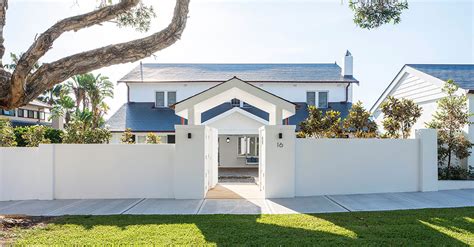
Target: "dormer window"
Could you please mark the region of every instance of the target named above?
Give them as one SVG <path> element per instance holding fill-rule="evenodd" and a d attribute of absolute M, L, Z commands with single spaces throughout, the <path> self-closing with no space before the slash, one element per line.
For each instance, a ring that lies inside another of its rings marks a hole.
<path fill-rule="evenodd" d="M 176 103 L 176 92 L 174 91 L 168 91 L 167 94 L 167 105 L 170 106 Z"/>
<path fill-rule="evenodd" d="M 240 107 L 240 100 L 234 98 L 234 99 L 231 100 L 231 106 L 234 107 Z"/>
<path fill-rule="evenodd" d="M 318 92 L 318 108 L 328 108 L 328 92 L 326 91 L 321 91 L 323 92 Z"/>
<path fill-rule="evenodd" d="M 306 95 L 306 99 L 307 99 L 306 101 L 307 105 L 314 106 L 316 105 L 316 93 L 314 92 L 307 92 Z"/>
<path fill-rule="evenodd" d="M 164 107 L 165 105 L 165 93 L 162 91 L 157 91 L 155 94 L 155 107 Z"/>

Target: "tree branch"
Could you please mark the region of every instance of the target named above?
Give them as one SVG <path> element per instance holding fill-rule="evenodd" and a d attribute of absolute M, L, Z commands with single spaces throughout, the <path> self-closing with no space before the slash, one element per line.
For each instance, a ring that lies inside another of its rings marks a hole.
<path fill-rule="evenodd" d="M 177 0 L 172 21 L 166 28 L 161 31 L 144 38 L 122 43 L 111 45 L 65 57 L 54 62 L 44 64 L 30 76 L 28 78 L 28 82 L 26 86 L 26 91 L 16 104 L 25 104 L 32 100 L 48 88 L 69 78 L 74 75 L 88 72 L 93 70 L 112 65 L 136 61 L 140 59 L 145 58 L 160 50 L 165 49 L 179 40 L 186 24 L 190 0 Z"/>
<path fill-rule="evenodd" d="M 55 24 L 39 36 L 25 53 L 20 58 L 12 75 L 10 80 L 11 86 L 11 94 L 10 96 L 13 101 L 12 104 L 18 104 L 14 101 L 23 98 L 25 92 L 25 82 L 34 66 L 38 61 L 52 46 L 53 42 L 65 32 L 74 30 L 75 31 L 97 24 L 110 20 L 116 17 L 117 15 L 125 12 L 137 4 L 138 4 L 139 0 L 121 0 L 120 3 L 98 9 L 88 13 L 67 18 L 60 21 Z"/>

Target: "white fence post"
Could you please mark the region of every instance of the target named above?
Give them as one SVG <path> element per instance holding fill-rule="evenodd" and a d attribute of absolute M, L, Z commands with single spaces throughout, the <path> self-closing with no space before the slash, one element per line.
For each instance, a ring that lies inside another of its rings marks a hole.
<path fill-rule="evenodd" d="M 205 155 L 205 148 L 206 126 L 202 125 L 175 125 L 176 133 L 174 176 L 174 195 L 176 199 L 201 199 L 205 197 L 205 182 L 205 170 L 206 164 Z"/>
<path fill-rule="evenodd" d="M 419 176 L 419 190 L 424 192 L 427 191 L 438 191 L 438 174 L 437 151 L 437 131 L 434 129 L 420 129 L 416 131 L 416 137 L 419 141 L 419 167 L 420 171 Z"/>
<path fill-rule="evenodd" d="M 286 198 L 295 196 L 295 139 L 296 137 L 294 125 L 269 125 L 261 127 L 265 129 L 263 133 L 264 150 L 261 150 L 263 157 L 264 178 L 265 196 L 267 198 Z"/>

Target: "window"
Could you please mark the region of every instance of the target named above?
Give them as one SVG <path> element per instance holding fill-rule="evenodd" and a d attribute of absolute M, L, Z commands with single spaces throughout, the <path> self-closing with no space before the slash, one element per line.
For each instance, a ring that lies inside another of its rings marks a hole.
<path fill-rule="evenodd" d="M 238 137 L 238 154 L 241 156 L 257 156 L 258 154 L 258 137 Z"/>
<path fill-rule="evenodd" d="M 3 115 L 10 116 L 15 116 L 15 110 L 1 110 L 1 114 Z"/>
<path fill-rule="evenodd" d="M 328 108 L 328 92 L 318 92 L 318 108 Z"/>
<path fill-rule="evenodd" d="M 166 105 L 170 106 L 176 103 L 176 92 L 169 91 L 171 92 L 167 92 L 167 102 L 168 104 Z"/>
<path fill-rule="evenodd" d="M 39 112 L 39 119 L 44 120 L 45 120 L 45 112 Z"/>
<path fill-rule="evenodd" d="M 231 106 L 234 107 L 239 107 L 240 105 L 240 100 L 234 98 L 234 99 L 231 100 Z"/>
<path fill-rule="evenodd" d="M 165 95 L 163 91 L 158 91 L 160 92 L 156 92 L 155 99 L 155 107 L 164 107 L 165 105 L 165 97 L 164 97 Z"/>
<path fill-rule="evenodd" d="M 18 109 L 17 113 L 18 111 L 18 117 L 24 117 L 24 110 L 22 109 Z"/>
<path fill-rule="evenodd" d="M 35 118 L 35 111 L 31 110 L 27 110 L 27 117 L 30 118 Z"/>
<path fill-rule="evenodd" d="M 243 106 L 241 107 L 246 108 L 250 108 L 251 106 L 251 105 L 245 102 L 243 102 Z"/>
<path fill-rule="evenodd" d="M 167 143 L 174 144 L 175 142 L 175 135 L 168 135 L 167 138 Z"/>
<path fill-rule="evenodd" d="M 146 143 L 146 136 L 139 136 L 141 135 L 135 137 L 137 137 L 137 142 L 135 142 L 141 144 Z"/>
<path fill-rule="evenodd" d="M 316 100 L 315 98 L 315 94 L 316 96 L 315 92 L 307 92 L 306 95 L 307 101 L 306 101 L 308 105 L 316 106 L 315 105 Z"/>

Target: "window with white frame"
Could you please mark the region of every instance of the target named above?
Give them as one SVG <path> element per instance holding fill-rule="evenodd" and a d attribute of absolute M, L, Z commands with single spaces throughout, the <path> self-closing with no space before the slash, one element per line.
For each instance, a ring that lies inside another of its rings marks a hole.
<path fill-rule="evenodd" d="M 165 93 L 162 91 L 158 91 L 156 92 L 155 93 L 155 107 L 164 107 L 165 105 Z"/>
<path fill-rule="evenodd" d="M 306 103 L 309 105 L 315 106 L 316 104 L 316 93 L 313 91 L 310 91 L 306 92 Z"/>
<path fill-rule="evenodd" d="M 322 92 L 318 92 L 318 108 L 328 108 L 328 92 L 326 91 L 320 91 Z"/>
<path fill-rule="evenodd" d="M 167 106 L 170 106 L 176 103 L 176 92 L 174 91 L 168 91 L 167 94 Z"/>

